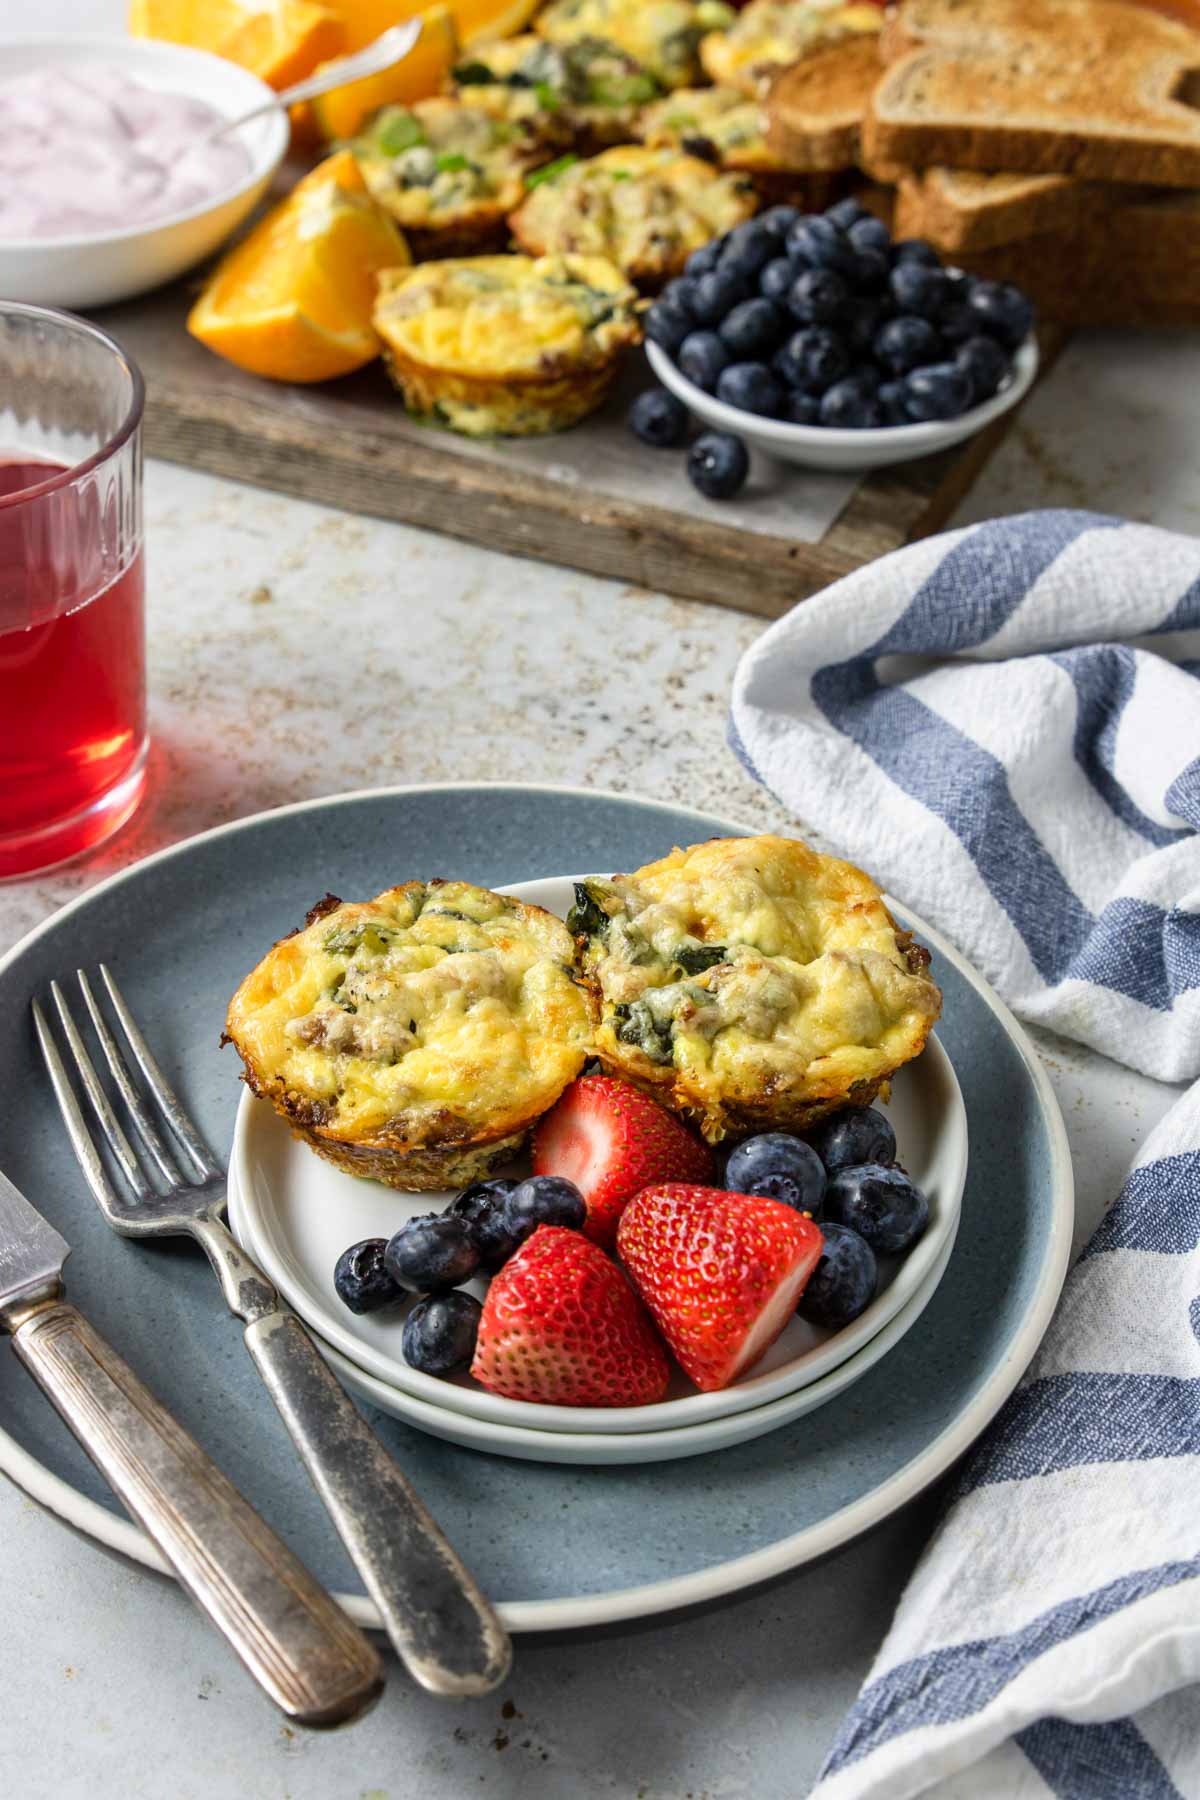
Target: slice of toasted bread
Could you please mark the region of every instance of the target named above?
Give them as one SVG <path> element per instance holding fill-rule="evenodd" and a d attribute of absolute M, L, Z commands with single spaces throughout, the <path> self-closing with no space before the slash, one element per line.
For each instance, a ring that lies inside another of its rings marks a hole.
<path fill-rule="evenodd" d="M 1189 327 L 1200 325 L 1200 193 L 1177 192 L 1116 205 L 1073 233 L 1052 232 L 982 251 L 965 252 L 960 259 L 965 267 L 986 279 L 1015 282 L 1031 296 L 1043 318 L 1074 326 Z"/>
<path fill-rule="evenodd" d="M 861 125 L 872 91 L 882 72 L 875 38 L 867 36 L 849 40 L 804 59 L 782 72 L 770 87 L 766 102 L 768 147 L 782 163 L 797 170 L 834 170 L 853 167 L 859 155 Z"/>
<path fill-rule="evenodd" d="M 994 174 L 936 167 L 920 173 L 902 172 L 898 184 L 896 226 L 897 236 L 927 238 L 943 251 L 981 250 L 1052 231 L 1074 232 L 1111 207 L 1125 203 L 1120 191 L 1102 183 L 1088 183 L 1060 175 Z M 1131 202 L 1155 191 L 1135 189 L 1127 191 Z"/>
<path fill-rule="evenodd" d="M 1082 178 L 1181 187 L 1200 185 L 1200 109 L 1187 102 L 1200 62 L 1200 33 L 1124 0 L 1027 0 L 909 0 L 888 40 L 915 44 L 887 67 L 873 94 L 862 137 L 871 162 L 1072 175 Z"/>

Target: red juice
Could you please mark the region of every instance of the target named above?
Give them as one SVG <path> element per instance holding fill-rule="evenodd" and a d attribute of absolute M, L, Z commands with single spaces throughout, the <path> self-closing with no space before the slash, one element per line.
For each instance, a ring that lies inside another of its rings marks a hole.
<path fill-rule="evenodd" d="M 21 611 L 30 622 L 7 630 L 0 610 L 0 879 L 45 862 L 38 849 L 52 832 L 54 861 L 79 854 L 114 830 L 112 799 L 127 817 L 141 796 L 145 733 L 144 572 L 142 549 L 113 581 L 69 610 L 55 615 L 53 600 L 69 545 L 45 543 L 26 529 L 23 506 L 0 507 L 0 578 L 9 594 L 26 596 Z M 0 455 L 0 500 L 61 474 L 63 465 Z M 129 780 L 128 807 L 123 807 L 119 784 Z"/>

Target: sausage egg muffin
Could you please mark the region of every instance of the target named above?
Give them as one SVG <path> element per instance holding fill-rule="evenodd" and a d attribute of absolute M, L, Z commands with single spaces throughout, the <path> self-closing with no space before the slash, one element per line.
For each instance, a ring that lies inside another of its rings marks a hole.
<path fill-rule="evenodd" d="M 528 33 L 481 48 L 452 72 L 456 88 L 470 104 L 480 107 L 498 117 L 527 123 L 550 143 L 589 152 L 630 140 L 639 108 L 660 94 L 660 84 L 619 46 L 602 39 L 586 37 L 560 45 Z"/>
<path fill-rule="evenodd" d="M 482 108 L 440 96 L 407 107 L 395 105 L 380 109 L 350 146 L 371 194 L 402 227 L 417 260 L 434 256 L 462 255 L 504 243 L 507 217 L 525 193 L 525 175 L 552 154 L 527 122 L 497 118 Z"/>
<path fill-rule="evenodd" d="M 585 38 L 601 38 L 615 44 L 632 57 L 665 88 L 693 85 L 701 76 L 697 47 L 706 34 L 723 30 L 733 22 L 733 9 L 717 0 L 553 0 L 534 20 L 534 30 L 553 43 L 566 44 Z"/>
<path fill-rule="evenodd" d="M 331 897 L 313 909 L 304 928 L 281 940 L 243 981 L 230 1003 L 225 1030 L 245 1063 L 245 1079 L 314 1150 L 341 1169 L 411 1190 L 461 1185 L 481 1176 L 518 1147 L 526 1131 L 578 1074 L 590 1046 L 594 1008 L 572 969 L 573 940 L 561 920 L 542 909 L 464 882 L 408 882 L 364 903 L 344 904 Z"/>
<path fill-rule="evenodd" d="M 514 238 L 531 253 L 568 252 L 609 257 L 634 282 L 653 288 L 680 272 L 690 252 L 754 214 L 757 202 L 752 184 L 746 177 L 719 173 L 707 162 L 675 151 L 635 146 L 619 146 L 590 159 L 574 162 L 534 186 L 509 222 Z"/>
<path fill-rule="evenodd" d="M 636 125 L 636 136 L 650 147 L 675 149 L 709 162 L 725 172 L 748 177 L 761 199 L 772 202 L 790 199 L 812 210 L 820 209 L 832 199 L 835 184 L 826 177 L 801 172 L 786 164 L 767 144 L 767 119 L 761 104 L 734 87 L 718 86 L 678 90 L 643 107 Z"/>
<path fill-rule="evenodd" d="M 410 411 L 472 436 L 527 435 L 571 426 L 602 403 L 626 349 L 640 338 L 635 293 L 612 262 L 597 257 L 504 255 L 429 263 L 380 275 L 373 323 L 383 342 L 385 362 Z"/>
<path fill-rule="evenodd" d="M 728 30 L 714 32 L 703 38 L 699 53 L 703 68 L 713 82 L 737 87 L 750 96 L 761 93 L 780 70 L 823 48 L 860 33 L 879 33 L 883 15 L 881 7 L 866 0 L 752 0 Z"/>
<path fill-rule="evenodd" d="M 940 1011 L 940 992 L 928 974 L 929 954 L 896 926 L 874 881 L 855 866 L 818 854 L 800 840 L 763 836 L 708 841 L 626 875 L 580 883 L 568 924 L 577 937 L 582 967 L 602 1009 L 595 1050 L 605 1066 L 695 1122 L 708 1142 L 768 1129 L 802 1130 L 846 1103 L 869 1104 L 898 1067 L 919 1054 Z"/>

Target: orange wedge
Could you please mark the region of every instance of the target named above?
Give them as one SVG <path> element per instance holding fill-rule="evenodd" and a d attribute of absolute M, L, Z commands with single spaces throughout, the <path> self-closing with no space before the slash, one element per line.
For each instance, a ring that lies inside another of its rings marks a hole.
<path fill-rule="evenodd" d="M 377 272 L 384 268 L 409 265 L 411 258 L 400 231 L 367 194 L 353 156 L 343 150 L 319 165 L 220 262 L 188 316 L 188 330 L 211 350 L 251 373 L 275 380 L 311 383 L 347 374 L 373 360 L 381 346 L 371 322 Z"/>
<path fill-rule="evenodd" d="M 464 45 L 487 42 L 522 31 L 540 5 L 542 0 L 447 0 L 459 40 Z M 347 53 L 362 48 L 399 21 L 413 17 L 429 5 L 429 0 L 328 0 L 344 20 Z"/>
<path fill-rule="evenodd" d="M 369 115 L 388 104 L 409 105 L 437 94 L 443 87 L 460 51 L 450 8 L 442 3 L 421 12 L 422 33 L 412 52 L 393 68 L 330 91 L 311 102 L 312 116 L 320 132 L 330 142 L 352 138 Z"/>
<path fill-rule="evenodd" d="M 339 5 L 321 0 L 130 0 L 128 24 L 131 35 L 164 40 L 214 52 L 250 70 L 274 88 L 280 89 L 311 74 L 320 62 L 335 58 L 346 50 L 346 30 Z"/>

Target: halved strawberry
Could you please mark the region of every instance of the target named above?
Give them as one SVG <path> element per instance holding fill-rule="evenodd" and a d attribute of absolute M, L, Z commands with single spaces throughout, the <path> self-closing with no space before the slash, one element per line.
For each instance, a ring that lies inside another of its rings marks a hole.
<path fill-rule="evenodd" d="M 661 1182 L 710 1182 L 716 1174 L 712 1151 L 673 1116 L 631 1084 L 608 1076 L 587 1076 L 573 1083 L 535 1128 L 532 1149 L 534 1174 L 564 1176 L 578 1186 L 589 1206 L 584 1232 L 602 1246 L 612 1248 L 623 1207 L 642 1187 Z"/>
<path fill-rule="evenodd" d="M 689 1377 L 704 1391 L 724 1388 L 757 1361 L 786 1325 L 823 1248 L 822 1232 L 812 1219 L 773 1199 L 704 1187 L 670 1184 L 646 1188 L 625 1207 L 618 1231 L 618 1252 L 675 1356 Z"/>
<path fill-rule="evenodd" d="M 490 1391 L 514 1399 L 551 1404 L 585 1406 L 637 1406 L 662 1399 L 669 1377 L 669 1363 L 651 1321 L 621 1270 L 578 1230 L 542 1225 L 491 1281 L 479 1325 L 471 1374 Z"/>

